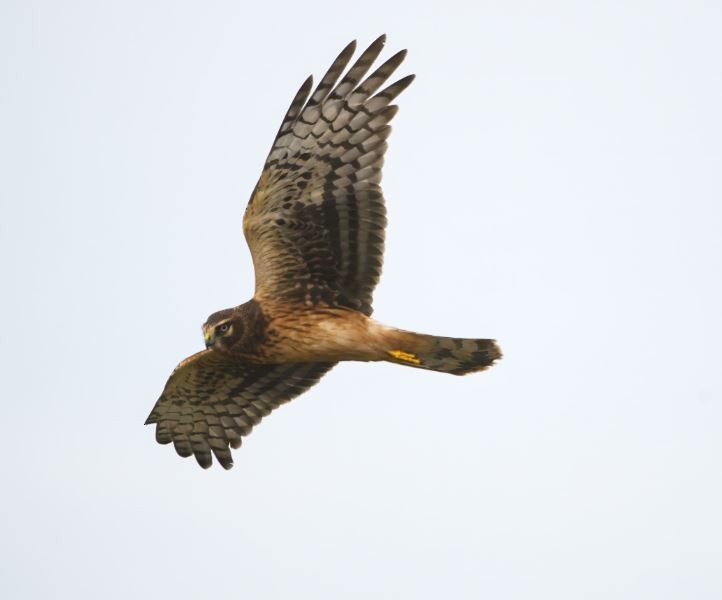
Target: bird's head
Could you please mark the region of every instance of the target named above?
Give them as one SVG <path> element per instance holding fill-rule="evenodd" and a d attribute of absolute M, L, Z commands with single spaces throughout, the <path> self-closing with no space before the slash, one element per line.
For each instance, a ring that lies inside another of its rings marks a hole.
<path fill-rule="evenodd" d="M 242 316 L 235 309 L 227 309 L 215 313 L 209 316 L 206 322 L 202 326 L 206 348 L 210 348 L 221 351 L 228 351 L 239 341 L 243 338 L 244 326 Z"/>

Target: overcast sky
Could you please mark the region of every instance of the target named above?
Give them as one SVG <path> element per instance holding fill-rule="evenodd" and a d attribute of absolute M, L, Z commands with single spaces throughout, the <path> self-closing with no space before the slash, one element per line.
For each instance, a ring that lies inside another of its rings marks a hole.
<path fill-rule="evenodd" d="M 1 418 L 0 594 L 3 598 L 494 599 L 719 599 L 722 595 L 722 174 L 722 5 L 718 2 L 522 2 L 219 2 L 50 2 L 6 0 L 0 4 L 0 112 Z M 499 339 L 506 358 L 490 371 L 462 378 L 384 364 L 343 364 L 303 396 L 267 417 L 235 453 L 235 469 L 206 471 L 157 443 L 144 421 L 176 362 L 203 347 L 200 325 L 213 311 L 243 302 L 252 295 L 253 269 L 241 232 L 242 213 L 285 109 L 305 76 L 322 74 L 342 47 L 355 37 L 363 47 L 385 31 L 388 55 L 406 46 L 410 54 L 399 75 L 415 72 L 418 79 L 400 98 L 383 177 L 389 215 L 385 271 L 375 297 L 375 316 L 384 323 L 430 333 Z"/>

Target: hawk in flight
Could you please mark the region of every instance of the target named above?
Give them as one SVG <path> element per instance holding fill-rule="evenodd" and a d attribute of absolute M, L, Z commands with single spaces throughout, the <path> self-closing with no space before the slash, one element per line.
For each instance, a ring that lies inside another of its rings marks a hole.
<path fill-rule="evenodd" d="M 213 313 L 203 325 L 206 349 L 182 361 L 172 374 L 145 424 L 156 424 L 156 440 L 163 445 L 172 442 L 179 456 L 194 456 L 203 468 L 211 467 L 213 454 L 226 470 L 233 466 L 231 452 L 263 417 L 312 386 L 339 361 L 385 361 L 413 367 L 461 375 L 485 369 L 502 356 L 494 340 L 453 338 L 419 334 L 384 326 L 371 318 L 373 291 L 381 274 L 386 220 L 381 184 L 381 172 L 392 120 L 398 109 L 393 100 L 414 80 L 411 74 L 379 90 L 402 62 L 407 51 L 398 52 L 365 78 L 384 46 L 385 36 L 379 38 L 344 72 L 355 51 L 355 41 L 346 46 L 312 92 L 312 77 L 305 80 L 287 111 L 245 212 L 242 228 L 252 255 L 256 281 L 254 297 L 243 305 Z"/>

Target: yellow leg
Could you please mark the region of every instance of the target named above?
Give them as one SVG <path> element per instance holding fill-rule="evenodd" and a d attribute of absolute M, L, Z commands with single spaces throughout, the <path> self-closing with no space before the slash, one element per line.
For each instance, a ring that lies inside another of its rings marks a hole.
<path fill-rule="evenodd" d="M 399 361 L 417 365 L 421 364 L 421 361 L 416 355 L 399 350 L 391 350 L 386 353 L 394 359 Z"/>

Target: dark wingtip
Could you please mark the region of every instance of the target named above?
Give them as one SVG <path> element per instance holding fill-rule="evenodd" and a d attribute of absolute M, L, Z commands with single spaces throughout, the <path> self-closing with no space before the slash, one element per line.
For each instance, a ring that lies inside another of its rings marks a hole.
<path fill-rule="evenodd" d="M 332 64 L 331 70 L 340 63 L 344 63 L 342 69 L 346 66 L 348 62 L 356 51 L 357 41 L 354 39 L 346 45 L 338 55 Z"/>
<path fill-rule="evenodd" d="M 386 34 L 382 34 L 374 40 L 363 53 L 367 56 L 370 52 L 373 55 L 375 59 L 384 47 L 386 42 Z"/>
<path fill-rule="evenodd" d="M 212 459 L 207 460 L 199 458 L 196 454 L 196 462 L 205 470 L 209 469 L 212 465 Z"/>
<path fill-rule="evenodd" d="M 394 96 L 398 95 L 402 92 L 415 80 L 416 76 L 415 74 L 410 74 L 400 79 L 386 89 L 394 88 Z"/>

